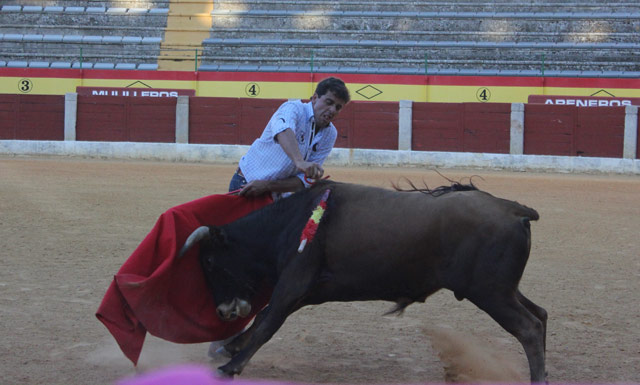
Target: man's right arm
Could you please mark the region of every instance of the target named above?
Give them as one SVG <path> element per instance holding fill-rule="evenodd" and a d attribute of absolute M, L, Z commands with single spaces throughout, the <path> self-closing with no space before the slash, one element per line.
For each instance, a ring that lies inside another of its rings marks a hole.
<path fill-rule="evenodd" d="M 324 173 L 324 171 L 322 167 L 316 163 L 305 161 L 299 149 L 295 135 L 292 129 L 289 128 L 275 135 L 276 140 L 290 159 L 292 160 L 297 169 L 305 174 L 307 178 L 314 179 L 320 179 Z"/>

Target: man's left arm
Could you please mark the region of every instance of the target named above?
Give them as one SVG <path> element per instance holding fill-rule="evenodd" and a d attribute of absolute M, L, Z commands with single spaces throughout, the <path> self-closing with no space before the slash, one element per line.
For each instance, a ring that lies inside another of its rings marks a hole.
<path fill-rule="evenodd" d="M 277 193 L 290 192 L 294 192 L 302 189 L 306 186 L 303 181 L 297 177 L 293 176 L 285 179 L 275 180 L 255 180 L 249 183 L 242 188 L 238 195 L 243 196 L 252 197 L 259 196 L 266 193 L 273 192 Z"/>

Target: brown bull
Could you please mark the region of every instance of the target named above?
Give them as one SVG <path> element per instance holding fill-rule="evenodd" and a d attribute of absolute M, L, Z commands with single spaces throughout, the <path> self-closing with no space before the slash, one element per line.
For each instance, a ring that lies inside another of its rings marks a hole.
<path fill-rule="evenodd" d="M 483 310 L 520 341 L 528 357 L 532 382 L 545 382 L 545 359 L 546 311 L 526 298 L 517 288 L 530 252 L 530 221 L 539 219 L 537 211 L 512 201 L 497 198 L 472 186 L 459 184 L 434 190 L 404 192 L 325 181 L 222 227 L 201 227 L 190 236 L 180 255 L 200 241 L 200 259 L 221 319 L 231 319 L 248 313 L 248 304 L 260 285 L 266 283 L 274 288 L 271 299 L 250 328 L 224 347 L 234 357 L 218 370 L 225 375 L 239 374 L 258 349 L 273 336 L 290 314 L 305 305 L 336 301 L 386 300 L 397 303 L 396 312 L 415 302 L 424 302 L 428 296 L 443 288 L 451 290 L 459 300 L 466 298 Z M 330 193 L 325 214 L 314 239 L 299 253 L 300 235 L 312 212 L 327 189 Z"/>

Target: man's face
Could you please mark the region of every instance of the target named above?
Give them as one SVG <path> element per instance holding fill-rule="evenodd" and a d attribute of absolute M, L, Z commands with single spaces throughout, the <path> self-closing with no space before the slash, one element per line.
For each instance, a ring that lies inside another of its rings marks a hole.
<path fill-rule="evenodd" d="M 342 108 L 347 104 L 344 101 L 335 96 L 332 91 L 327 91 L 324 95 L 318 96 L 315 92 L 311 99 L 312 106 L 313 108 L 315 121 L 318 128 L 323 128 L 329 125 L 330 122 L 337 117 Z"/>

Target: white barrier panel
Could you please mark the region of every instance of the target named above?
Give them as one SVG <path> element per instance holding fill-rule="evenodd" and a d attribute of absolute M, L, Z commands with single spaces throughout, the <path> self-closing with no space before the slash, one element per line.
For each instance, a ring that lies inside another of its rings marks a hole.
<path fill-rule="evenodd" d="M 451 168 L 456 167 L 479 168 L 518 171 L 545 171 L 575 173 L 597 172 L 640 175 L 640 159 L 527 155 L 448 152 L 434 152 L 354 149 L 334 148 L 325 165 L 332 166 L 376 166 L 387 167 L 402 166 L 432 168 Z M 160 143 L 113 142 L 45 141 L 0 140 L 0 155 L 27 155 L 72 156 L 99 158 L 221 163 L 237 163 L 247 150 L 249 146 Z"/>

